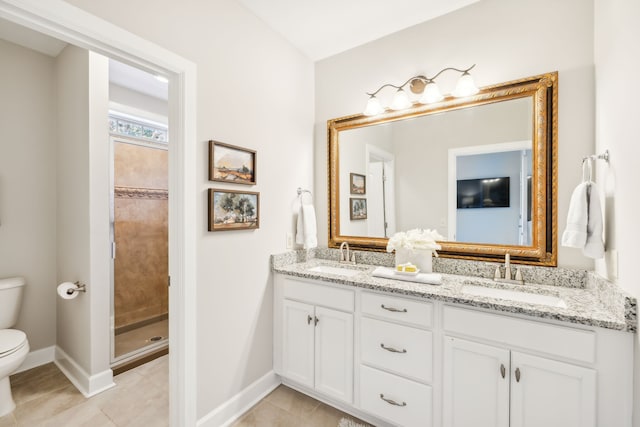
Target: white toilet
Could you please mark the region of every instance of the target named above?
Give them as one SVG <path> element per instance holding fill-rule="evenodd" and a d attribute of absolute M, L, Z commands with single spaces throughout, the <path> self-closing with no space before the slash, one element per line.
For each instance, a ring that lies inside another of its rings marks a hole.
<path fill-rule="evenodd" d="M 13 329 L 9 329 L 17 323 L 18 316 L 20 309 L 25 281 L 22 277 L 13 277 L 15 278 L 0 279 L 0 417 L 11 413 L 15 408 L 15 404 L 13 400 L 10 387 L 9 376 L 12 373 L 20 366 L 26 357 L 29 351 L 29 344 L 25 333 L 21 331 Z"/>

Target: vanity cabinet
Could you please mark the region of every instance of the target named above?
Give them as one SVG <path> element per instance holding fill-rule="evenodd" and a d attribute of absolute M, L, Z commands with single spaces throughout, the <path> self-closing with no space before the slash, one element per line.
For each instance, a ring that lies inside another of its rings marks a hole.
<path fill-rule="evenodd" d="M 281 359 L 279 374 L 302 385 L 344 402 L 352 403 L 353 397 L 353 291 L 342 290 L 293 280 L 285 280 L 284 297 L 282 302 Z"/>
<path fill-rule="evenodd" d="M 475 329 L 485 329 L 486 338 L 503 345 L 494 345 L 448 335 L 444 337 L 443 378 L 443 426 L 448 427 L 590 427 L 596 427 L 596 370 L 586 367 L 520 351 L 521 347 L 529 347 L 536 351 L 559 357 L 573 352 L 571 348 L 575 345 L 586 347 L 593 346 L 587 353 L 575 354 L 582 360 L 592 360 L 595 354 L 595 338 L 591 332 L 506 317 L 452 307 L 444 307 L 444 327 L 453 333 L 476 335 Z M 519 328 L 515 330 L 520 338 L 509 340 L 512 331 L 489 328 L 494 320 L 508 323 L 517 320 Z M 553 340 L 564 336 L 565 342 Z"/>
<path fill-rule="evenodd" d="M 633 350 L 634 334 L 610 329 L 556 321 L 445 302 L 418 298 L 276 273 L 274 307 L 274 370 L 285 384 L 378 426 L 385 427 L 585 427 L 605 426 L 631 427 Z"/>
<path fill-rule="evenodd" d="M 433 393 L 432 389 L 433 369 L 433 334 L 431 330 L 433 319 L 433 304 L 387 295 L 365 292 L 361 293 L 360 340 L 359 396 L 361 409 L 391 422 L 395 425 L 430 427 L 433 421 Z"/>

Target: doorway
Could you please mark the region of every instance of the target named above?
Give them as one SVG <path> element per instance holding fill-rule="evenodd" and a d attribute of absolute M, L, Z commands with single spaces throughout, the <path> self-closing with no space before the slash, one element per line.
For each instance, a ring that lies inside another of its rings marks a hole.
<path fill-rule="evenodd" d="M 111 182 L 110 189 L 110 224 L 112 272 L 111 327 L 112 331 L 111 366 L 117 374 L 168 352 L 169 322 L 168 303 L 168 218 L 169 182 L 168 159 L 170 147 L 168 136 L 168 84 L 150 73 L 114 60 L 109 60 L 109 117 Z"/>
<path fill-rule="evenodd" d="M 197 239 L 196 220 L 198 192 L 195 165 L 197 161 L 196 130 L 196 65 L 174 53 L 134 35 L 60 0 L 52 0 L 45 2 L 21 2 L 0 0 L 0 17 L 61 40 L 146 69 L 169 78 L 170 94 L 171 99 L 169 115 L 171 126 L 170 137 L 174 144 L 169 161 L 169 186 L 172 196 L 169 205 L 170 264 L 169 271 L 173 278 L 170 290 L 171 338 L 172 351 L 170 355 L 171 425 L 196 425 L 196 300 L 196 243 Z M 93 306 L 98 306 L 109 300 L 109 288 L 94 288 L 86 297 Z M 97 328 L 95 339 L 89 340 L 91 353 L 102 349 L 103 334 L 108 333 L 108 328 Z M 82 324 L 101 324 L 102 313 L 83 312 Z"/>
<path fill-rule="evenodd" d="M 368 215 L 367 228 L 368 236 L 373 237 L 382 237 L 386 238 L 392 235 L 396 232 L 395 216 L 395 196 L 394 155 L 373 145 L 367 144 L 365 149 L 366 151 L 367 167 Z"/>

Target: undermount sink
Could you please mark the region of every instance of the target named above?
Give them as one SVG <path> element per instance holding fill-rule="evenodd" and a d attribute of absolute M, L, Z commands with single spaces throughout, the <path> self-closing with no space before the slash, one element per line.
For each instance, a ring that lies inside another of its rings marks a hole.
<path fill-rule="evenodd" d="M 319 265 L 308 269 L 308 271 L 320 273 L 339 275 L 343 276 L 350 277 L 357 275 L 362 271 L 354 269 L 339 267 L 323 265 Z"/>
<path fill-rule="evenodd" d="M 560 308 L 567 308 L 566 303 L 560 298 L 553 296 L 505 289 L 474 285 L 464 285 L 461 291 L 465 294 L 470 295 L 487 297 L 506 300 L 522 302 L 532 304 L 536 304 Z"/>

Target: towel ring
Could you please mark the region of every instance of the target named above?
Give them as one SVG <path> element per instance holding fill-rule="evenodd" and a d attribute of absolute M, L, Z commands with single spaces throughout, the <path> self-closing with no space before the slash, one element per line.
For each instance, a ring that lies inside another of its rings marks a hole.
<path fill-rule="evenodd" d="M 300 187 L 298 187 L 297 192 L 298 196 L 298 200 L 299 198 L 301 204 L 304 204 L 303 196 L 308 193 L 310 200 L 311 205 L 313 201 L 312 193 L 309 190 L 303 189 Z"/>

